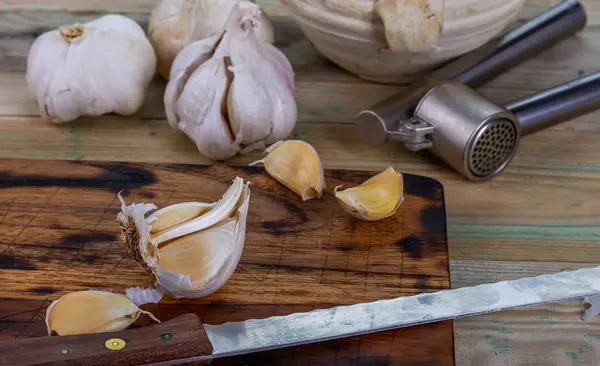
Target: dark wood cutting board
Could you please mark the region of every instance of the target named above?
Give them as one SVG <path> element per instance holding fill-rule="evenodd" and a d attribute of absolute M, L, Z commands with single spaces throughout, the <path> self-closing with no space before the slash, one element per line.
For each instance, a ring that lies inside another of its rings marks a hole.
<path fill-rule="evenodd" d="M 185 201 L 217 201 L 237 175 L 252 182 L 245 248 L 240 264 L 227 284 L 212 296 L 197 300 L 163 298 L 160 304 L 143 306 L 163 321 L 190 312 L 198 314 L 204 323 L 212 324 L 258 318 L 440 290 L 450 287 L 443 186 L 429 178 L 405 174 L 405 201 L 393 217 L 377 222 L 365 222 L 349 217 L 335 201 L 331 191 L 337 185 L 351 186 L 359 184 L 377 172 L 326 170 L 327 190 L 321 199 L 305 202 L 273 179 L 261 168 L 223 166 L 168 165 L 12 159 L 0 159 L 0 339 L 45 336 L 44 312 L 50 302 L 71 291 L 95 289 L 123 292 L 128 287 L 152 285 L 143 269 L 129 257 L 121 245 L 115 217 L 119 210 L 118 191 L 122 190 L 127 202 L 153 202 L 159 207 Z M 437 323 L 214 361 L 214 365 L 453 365 L 453 330 L 451 321 Z M 144 326 L 152 322 L 144 317 L 131 327 Z"/>

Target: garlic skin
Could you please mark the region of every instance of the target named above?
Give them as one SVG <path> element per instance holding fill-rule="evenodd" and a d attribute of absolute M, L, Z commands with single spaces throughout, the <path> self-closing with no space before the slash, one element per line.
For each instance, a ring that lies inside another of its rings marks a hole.
<path fill-rule="evenodd" d="M 148 36 L 157 54 L 158 60 L 158 71 L 163 78 L 169 79 L 171 66 L 178 53 L 185 47 L 192 42 L 212 37 L 221 33 L 230 13 L 237 2 L 247 2 L 247 0 L 160 0 L 151 13 L 149 21 Z M 263 41 L 270 44 L 274 43 L 274 31 L 272 23 L 266 14 L 262 13 L 258 30 L 259 35 Z"/>
<path fill-rule="evenodd" d="M 165 92 L 164 100 L 167 118 L 172 127 L 180 129 L 195 143 L 200 153 L 211 160 L 225 160 L 254 150 L 261 149 L 287 137 L 295 126 L 297 115 L 295 99 L 294 73 L 291 65 L 283 53 L 275 47 L 263 41 L 258 34 L 261 18 L 260 7 L 250 2 L 242 1 L 235 4 L 221 34 L 190 44 L 179 53 L 172 65 L 170 79 Z"/>
<path fill-rule="evenodd" d="M 278 142 L 266 149 L 267 155 L 264 159 L 251 163 L 251 166 L 261 163 L 265 166 L 267 173 L 291 190 L 297 194 L 305 201 L 315 198 L 320 198 L 325 187 L 324 170 L 319 156 L 315 149 L 309 144 L 303 141 L 295 140 L 288 140 Z"/>
<path fill-rule="evenodd" d="M 155 73 L 156 65 L 156 55 L 142 28 L 135 21 L 120 15 L 108 15 L 80 25 L 66 26 L 44 33 L 35 40 L 28 53 L 26 78 L 29 89 L 37 99 L 42 117 L 55 123 L 65 123 L 83 116 L 96 116 L 112 113 L 123 115 L 132 115 L 140 109 L 144 102 L 146 90 Z"/>
<path fill-rule="evenodd" d="M 123 241 L 130 254 L 141 264 L 154 279 L 156 289 L 175 298 L 198 298 L 210 295 L 220 289 L 234 273 L 242 254 L 245 241 L 246 224 L 250 195 L 250 190 L 242 178 L 236 177 L 232 184 L 219 201 L 212 203 L 188 202 L 172 205 L 150 213 L 157 208 L 152 204 L 126 204 L 120 195 L 121 211 L 117 217 L 120 227 Z"/>
<path fill-rule="evenodd" d="M 339 191 L 339 186 L 335 188 L 334 195 L 345 211 L 353 217 L 367 221 L 377 221 L 394 215 L 404 200 L 403 193 L 403 178 L 401 174 L 395 171 L 393 167 L 389 167 L 384 171 L 374 176 L 358 186 Z"/>
<path fill-rule="evenodd" d="M 123 295 L 109 292 L 90 290 L 69 293 L 52 302 L 47 309 L 45 320 L 49 335 L 65 335 L 99 333 L 123 330 L 137 320 L 141 314 L 148 314 L 154 321 L 161 322 L 150 313 L 142 310 L 127 297 Z"/>

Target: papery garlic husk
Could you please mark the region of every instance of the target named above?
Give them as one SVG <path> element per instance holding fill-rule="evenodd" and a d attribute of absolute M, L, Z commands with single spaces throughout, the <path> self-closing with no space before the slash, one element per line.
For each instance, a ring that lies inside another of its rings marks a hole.
<path fill-rule="evenodd" d="M 235 271 L 242 254 L 245 240 L 246 220 L 250 196 L 249 183 L 244 183 L 242 178 L 236 177 L 233 183 L 217 203 L 186 202 L 168 206 L 149 214 L 157 207 L 152 204 L 126 204 L 120 195 L 121 211 L 117 217 L 121 230 L 124 243 L 130 253 L 147 271 L 155 281 L 155 288 L 176 298 L 199 298 L 212 294 L 223 286 Z"/>
<path fill-rule="evenodd" d="M 401 174 L 395 171 L 393 167 L 389 167 L 384 171 L 374 176 L 358 186 L 339 191 L 339 187 L 335 188 L 334 194 L 338 201 L 347 213 L 354 217 L 368 221 L 374 221 L 383 219 L 394 215 L 404 200 L 403 191 L 403 178 Z"/>
<path fill-rule="evenodd" d="M 45 320 L 49 335 L 66 335 L 98 333 L 124 330 L 139 318 L 141 314 L 146 314 L 154 320 L 159 322 L 151 313 L 142 310 L 127 297 L 120 294 L 101 291 L 88 290 L 69 293 L 52 302 L 47 309 Z"/>
<path fill-rule="evenodd" d="M 260 8 L 251 2 L 241 1 L 234 6 L 222 33 L 206 39 L 189 44 L 178 55 L 172 65 L 170 79 L 165 92 L 164 100 L 167 118 L 171 126 L 182 130 L 196 145 L 199 151 L 206 157 L 213 160 L 226 160 L 240 153 L 244 154 L 254 150 L 261 149 L 287 137 L 295 126 L 297 115 L 293 69 L 284 54 L 274 46 L 263 41 L 258 34 L 261 18 Z"/>
<path fill-rule="evenodd" d="M 168 81 L 172 63 L 179 52 L 190 43 L 212 37 L 221 34 L 226 21 L 233 7 L 238 2 L 247 0 L 160 0 L 151 13 L 149 21 L 148 36 L 156 52 L 158 60 L 157 70 Z M 266 14 L 262 12 L 258 30 L 259 36 L 267 43 L 273 44 L 274 39 L 274 31 L 272 23 Z"/>
<path fill-rule="evenodd" d="M 266 150 L 267 156 L 263 159 L 252 163 L 249 165 L 263 164 L 268 174 L 297 194 L 305 201 L 315 198 L 320 198 L 325 187 L 324 170 L 319 156 L 315 149 L 309 144 L 303 141 L 297 140 L 287 140 L 275 143 Z"/>
<path fill-rule="evenodd" d="M 56 123 L 62 123 L 74 120 L 81 116 L 96 116 L 112 113 L 123 115 L 131 115 L 137 112 L 143 105 L 147 88 L 155 73 L 156 65 L 156 55 L 142 28 L 135 21 L 120 15 L 107 15 L 90 22 L 79 25 L 66 26 L 44 33 L 35 40 L 29 51 L 27 62 L 27 83 L 30 90 L 37 99 L 42 117 Z"/>

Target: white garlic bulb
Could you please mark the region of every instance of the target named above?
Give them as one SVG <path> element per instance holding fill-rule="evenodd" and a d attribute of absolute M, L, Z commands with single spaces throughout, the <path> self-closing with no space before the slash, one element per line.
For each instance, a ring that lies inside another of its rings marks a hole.
<path fill-rule="evenodd" d="M 130 254 L 142 265 L 155 280 L 155 286 L 159 291 L 169 294 L 175 298 L 200 298 L 211 294 L 223 286 L 232 275 L 241 257 L 245 241 L 246 221 L 250 196 L 250 190 L 242 178 L 237 177 L 220 201 L 214 203 L 188 202 L 172 205 L 146 215 L 157 207 L 152 204 L 135 204 L 127 205 L 119 194 L 122 205 L 117 218 L 121 229 L 123 241 Z"/>
<path fill-rule="evenodd" d="M 274 46 L 263 41 L 257 34 L 261 22 L 259 5 L 248 2 L 239 2 L 234 7 L 226 23 L 224 33 L 192 43 L 180 52 L 172 65 L 170 78 L 164 97 L 167 119 L 172 126 L 180 129 L 192 140 L 203 155 L 214 160 L 225 160 L 238 154 L 260 149 L 286 138 L 295 126 L 297 115 L 293 69 L 284 54 Z"/>
<path fill-rule="evenodd" d="M 225 23 L 234 5 L 239 1 L 245 2 L 248 0 L 160 0 L 153 10 L 149 20 L 148 36 L 157 53 L 158 61 L 158 72 L 168 81 L 171 66 L 176 56 L 184 47 L 193 42 L 214 36 L 222 32 Z M 265 42 L 273 44 L 274 34 L 273 26 L 267 15 L 263 13 L 258 28 L 259 35 Z"/>
<path fill-rule="evenodd" d="M 144 102 L 146 90 L 156 70 L 156 55 L 142 28 L 135 21 L 120 15 L 107 15 L 90 22 L 63 27 L 44 33 L 35 40 L 29 51 L 27 62 L 27 82 L 30 90 L 37 97 L 41 115 L 55 123 L 69 122 L 81 116 L 97 116 L 114 112 L 121 115 L 131 115 L 138 111 Z"/>

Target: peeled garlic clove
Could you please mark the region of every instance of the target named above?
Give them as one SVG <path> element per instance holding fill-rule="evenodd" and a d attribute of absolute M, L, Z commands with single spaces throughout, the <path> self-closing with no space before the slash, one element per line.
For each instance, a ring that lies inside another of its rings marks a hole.
<path fill-rule="evenodd" d="M 97 333 L 123 330 L 137 320 L 142 313 L 147 314 L 155 320 L 159 321 L 150 313 L 142 310 L 124 295 L 107 292 L 90 290 L 69 293 L 52 302 L 46 311 L 46 323 L 49 335 L 65 335 Z"/>
<path fill-rule="evenodd" d="M 266 171 L 274 178 L 301 197 L 303 201 L 321 197 L 322 192 L 325 187 L 324 170 L 320 159 L 315 149 L 309 144 L 303 141 L 295 140 L 279 141 L 267 149 L 267 156 L 262 160 L 249 164 L 254 165 L 260 163 L 264 164 Z"/>
<path fill-rule="evenodd" d="M 172 205 L 147 215 L 156 206 L 139 204 L 126 205 L 119 195 L 122 204 L 121 211 L 118 216 L 124 242 L 131 255 L 154 277 L 156 288 L 176 298 L 197 298 L 209 295 L 223 286 L 233 273 L 239 262 L 244 247 L 246 223 L 250 194 L 248 183 L 238 176 L 219 201 L 214 203 L 191 202 Z"/>
<path fill-rule="evenodd" d="M 335 188 L 334 195 L 347 213 L 354 217 L 368 221 L 374 221 L 383 219 L 393 215 L 404 200 L 403 193 L 403 178 L 401 174 L 396 172 L 391 166 L 384 171 L 369 179 L 360 185 L 355 187 L 343 190 L 338 190 L 339 186 Z"/>
<path fill-rule="evenodd" d="M 375 11 L 380 17 L 385 29 L 386 42 L 388 46 L 389 50 L 397 52 L 407 51 L 413 53 L 424 52 L 434 47 L 442 31 L 443 26 L 444 0 L 429 0 L 425 1 L 403 0 L 378 0 L 375 5 Z"/>
<path fill-rule="evenodd" d="M 135 21 L 120 15 L 107 15 L 90 22 L 63 27 L 44 33 L 35 40 L 29 52 L 27 60 L 27 83 L 30 90 L 37 98 L 41 115 L 45 118 L 55 123 L 69 122 L 81 116 L 97 116 L 115 112 L 121 115 L 130 115 L 138 111 L 143 105 L 147 88 L 154 75 L 156 66 L 156 55 L 142 28 Z"/>
<path fill-rule="evenodd" d="M 235 4 L 239 2 L 248 2 L 245 0 L 161 0 L 155 7 L 150 15 L 148 36 L 157 53 L 158 59 L 158 71 L 165 79 L 169 79 L 172 63 L 180 51 L 192 42 L 208 38 L 221 33 L 229 15 Z M 272 44 L 274 40 L 274 32 L 272 23 L 266 14 L 261 14 L 261 21 L 257 28 L 262 40 L 267 43 Z"/>

